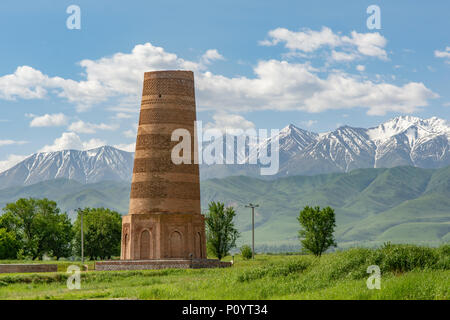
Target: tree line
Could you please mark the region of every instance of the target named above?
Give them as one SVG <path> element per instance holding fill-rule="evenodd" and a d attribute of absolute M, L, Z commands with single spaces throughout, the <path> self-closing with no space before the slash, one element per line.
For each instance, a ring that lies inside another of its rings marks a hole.
<path fill-rule="evenodd" d="M 71 222 L 67 214 L 59 209 L 56 203 L 48 199 L 22 198 L 13 203 L 9 203 L 2 209 L 3 213 L 0 217 L 0 259 L 43 259 L 44 255 L 56 258 L 79 257 L 81 250 L 81 217 L 83 217 L 84 252 L 91 260 L 102 259 L 109 259 L 120 254 L 122 221 L 120 213 L 104 208 L 90 208 L 78 209 L 75 221 Z M 319 256 L 331 246 L 336 246 L 333 234 L 336 225 L 334 210 L 329 207 L 323 208 L 306 206 L 300 213 L 297 219 L 301 226 L 299 236 L 303 250 L 313 254 Z M 233 207 L 225 207 L 224 203 L 218 202 L 211 202 L 205 215 L 205 222 L 208 252 L 220 260 L 230 254 L 230 250 L 236 247 L 236 241 L 240 235 L 234 224 L 235 211 Z M 250 246 L 243 246 L 240 251 L 244 258 L 252 257 Z"/>
<path fill-rule="evenodd" d="M 103 208 L 90 208 L 78 209 L 76 220 L 72 223 L 67 214 L 59 209 L 56 202 L 46 199 L 22 198 L 13 203 L 9 203 L 2 209 L 3 213 L 0 217 L 0 259 L 43 259 L 44 255 L 58 259 L 64 257 L 75 257 L 80 256 L 81 248 L 81 214 L 83 218 L 84 250 L 86 256 L 92 259 L 106 259 L 120 254 L 121 225 L 121 216 L 118 212 Z"/>

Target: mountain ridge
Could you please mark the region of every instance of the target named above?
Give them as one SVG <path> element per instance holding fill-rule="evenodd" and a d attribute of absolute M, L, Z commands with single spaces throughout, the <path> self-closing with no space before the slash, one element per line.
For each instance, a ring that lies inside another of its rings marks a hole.
<path fill-rule="evenodd" d="M 347 172 L 359 168 L 386 168 L 406 165 L 424 168 L 438 168 L 450 165 L 450 127 L 446 120 L 434 117 L 427 119 L 409 116 L 404 116 L 391 119 L 375 127 L 366 129 L 346 125 L 329 132 L 319 134 L 302 129 L 290 124 L 281 130 L 278 135 L 270 137 L 259 144 L 257 148 L 269 147 L 276 140 L 279 144 L 279 170 L 276 175 L 262 177 L 268 179 L 294 175 L 311 175 L 336 172 Z M 61 178 L 73 179 L 83 183 L 90 183 L 111 180 L 115 181 L 122 180 L 131 181 L 134 153 L 120 150 L 110 146 L 105 146 L 85 151 L 69 150 L 34 154 L 11 168 L 0 173 L 0 189 L 15 186 L 27 185 L 50 179 Z M 204 180 L 217 177 L 222 178 L 235 175 L 260 176 L 260 164 L 228 165 L 216 164 L 210 165 L 200 164 L 200 178 Z M 235 147 L 226 146 L 223 150 L 224 154 L 230 152 L 241 154 Z M 249 163 L 250 155 L 246 159 Z"/>

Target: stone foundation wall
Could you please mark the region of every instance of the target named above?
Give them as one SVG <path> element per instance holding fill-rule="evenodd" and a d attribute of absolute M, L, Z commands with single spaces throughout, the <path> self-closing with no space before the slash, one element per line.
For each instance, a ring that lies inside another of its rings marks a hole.
<path fill-rule="evenodd" d="M 45 272 L 57 272 L 57 265 L 55 264 L 0 264 L 0 273 L 24 273 Z"/>
<path fill-rule="evenodd" d="M 232 264 L 229 262 L 223 262 L 218 260 L 212 259 L 195 259 L 191 260 L 183 259 L 169 259 L 165 260 L 131 260 L 109 261 L 103 261 L 95 263 L 95 271 L 105 271 L 128 270 L 144 270 L 161 269 L 172 268 L 185 269 L 212 268 L 216 268 L 231 267 Z"/>

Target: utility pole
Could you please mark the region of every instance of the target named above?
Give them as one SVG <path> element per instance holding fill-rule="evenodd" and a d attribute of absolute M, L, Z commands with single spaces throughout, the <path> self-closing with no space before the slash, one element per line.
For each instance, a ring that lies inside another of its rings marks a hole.
<path fill-rule="evenodd" d="M 84 240 L 83 223 L 83 211 L 80 209 L 78 209 L 78 213 L 80 214 L 81 234 L 81 256 L 82 262 L 84 265 Z"/>
<path fill-rule="evenodd" d="M 260 205 L 256 204 L 249 203 L 249 205 L 245 205 L 245 207 L 253 209 L 252 210 L 252 259 L 254 259 L 254 255 L 255 251 L 254 248 L 254 208 L 259 207 L 259 206 Z"/>

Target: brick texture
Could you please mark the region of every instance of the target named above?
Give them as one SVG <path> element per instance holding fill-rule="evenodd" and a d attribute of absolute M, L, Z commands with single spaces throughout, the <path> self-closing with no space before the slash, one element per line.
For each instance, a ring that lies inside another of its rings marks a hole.
<path fill-rule="evenodd" d="M 134 263 L 121 265 L 116 262 L 105 265 L 99 262 L 98 268 L 114 268 L 122 266 L 129 268 L 152 268 L 169 267 L 190 268 L 199 265 L 214 265 L 214 262 L 207 262 L 204 218 L 200 211 L 200 193 L 199 166 L 193 162 L 196 155 L 194 145 L 194 129 L 196 116 L 194 76 L 192 71 L 158 71 L 145 73 L 143 87 L 140 115 L 136 141 L 136 148 L 130 196 L 129 214 L 123 217 L 121 259 L 134 261 L 145 260 L 145 264 Z M 191 134 L 191 163 L 176 164 L 172 162 L 171 151 L 180 141 L 170 141 L 174 129 L 184 129 Z M 156 262 L 158 260 L 175 258 L 182 262 Z M 186 264 L 191 257 L 205 262 L 195 264 L 191 260 Z M 154 258 L 155 262 L 149 263 L 150 259 Z"/>
<path fill-rule="evenodd" d="M 218 260 L 212 259 L 179 259 L 181 260 L 173 259 L 169 259 L 167 260 L 137 260 L 105 261 L 95 263 L 95 270 L 98 271 L 129 270 L 138 270 L 157 269 L 176 268 L 187 269 L 210 268 L 222 268 L 231 266 L 231 262 L 223 262 Z"/>
<path fill-rule="evenodd" d="M 0 264 L 0 273 L 25 273 L 46 272 L 57 272 L 57 265 L 55 264 Z"/>

